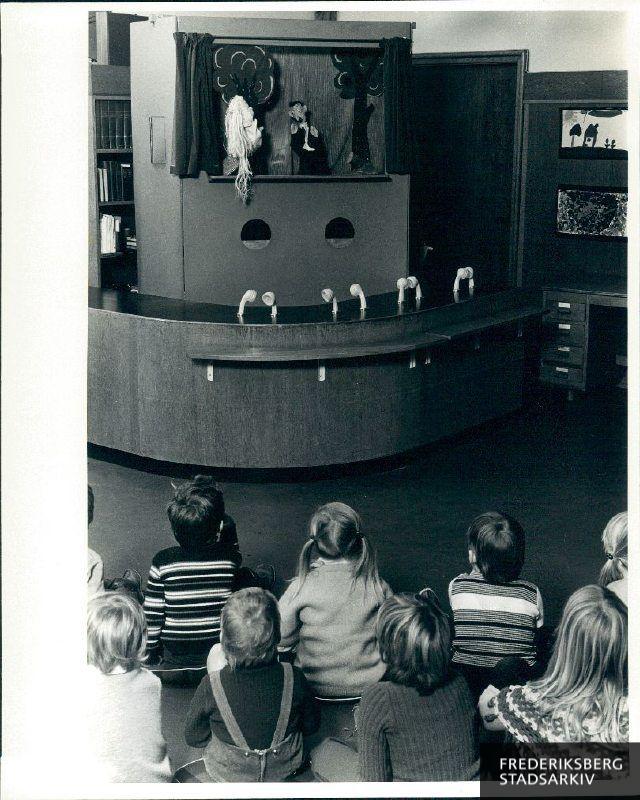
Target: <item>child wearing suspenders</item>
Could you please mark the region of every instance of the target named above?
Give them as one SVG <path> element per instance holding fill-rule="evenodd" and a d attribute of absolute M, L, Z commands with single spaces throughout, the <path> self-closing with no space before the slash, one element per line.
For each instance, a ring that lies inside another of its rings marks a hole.
<path fill-rule="evenodd" d="M 204 763 L 209 779 L 215 782 L 246 782 L 283 781 L 303 765 L 303 736 L 316 732 L 319 724 L 319 712 L 311 690 L 301 670 L 286 663 L 277 662 L 277 646 L 280 640 L 280 623 L 277 602 L 270 593 L 258 588 L 247 588 L 234 593 L 223 609 L 221 623 L 221 651 L 218 658 L 209 661 L 209 674 L 203 678 L 192 700 L 187 717 L 185 734 L 188 745 L 204 748 Z"/>

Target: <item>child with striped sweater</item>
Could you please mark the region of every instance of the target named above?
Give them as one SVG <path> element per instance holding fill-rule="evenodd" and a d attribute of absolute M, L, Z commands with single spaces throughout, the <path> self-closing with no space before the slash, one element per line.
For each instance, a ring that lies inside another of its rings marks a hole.
<path fill-rule="evenodd" d="M 225 510 L 222 492 L 209 486 L 206 492 L 202 492 L 195 481 L 177 487 L 173 500 L 168 505 L 167 512 L 178 546 L 165 549 L 155 555 L 151 565 L 144 604 L 148 630 L 147 656 L 150 665 L 156 665 L 162 658 L 162 668 L 204 666 L 211 647 L 219 642 L 221 610 L 234 589 L 241 558 L 235 534 L 225 536 Z"/>
<path fill-rule="evenodd" d="M 511 683 L 522 683 L 532 676 L 536 667 L 538 633 L 544 622 L 542 600 L 539 589 L 532 583 L 520 579 L 525 553 L 525 536 L 521 525 L 510 516 L 496 512 L 488 512 L 475 517 L 467 532 L 468 547 L 471 570 L 454 578 L 449 585 L 449 596 L 454 622 L 453 663 L 466 678 L 476 698 L 489 683 L 500 688 Z"/>

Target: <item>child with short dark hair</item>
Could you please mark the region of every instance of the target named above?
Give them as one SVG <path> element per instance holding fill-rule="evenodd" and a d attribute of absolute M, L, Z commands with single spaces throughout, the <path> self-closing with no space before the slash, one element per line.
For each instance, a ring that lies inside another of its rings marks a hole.
<path fill-rule="evenodd" d="M 89 755 L 93 762 L 94 774 L 100 775 L 104 780 L 116 782 L 164 782 L 171 780 L 171 770 L 161 729 L 161 709 L 160 705 L 161 685 L 159 679 L 140 665 L 145 654 L 146 636 L 146 624 L 143 610 L 132 597 L 118 592 L 105 592 L 94 595 L 88 602 L 87 631 L 88 692 L 88 731 Z"/>
<path fill-rule="evenodd" d="M 205 493 L 197 491 L 192 481 L 176 488 L 174 497 L 167 507 L 167 512 L 178 546 L 165 549 L 153 556 L 144 603 L 148 629 L 148 656 L 152 664 L 162 655 L 162 667 L 204 667 L 210 648 L 219 641 L 221 611 L 232 592 L 241 558 L 237 548 L 237 542 L 221 541 L 225 513 L 224 500 L 220 491 L 212 487 Z"/>
<path fill-rule="evenodd" d="M 354 510 L 343 503 L 333 502 L 320 507 L 311 518 L 309 539 L 303 547 L 299 559 L 298 574 L 279 601 L 282 624 L 282 647 L 296 649 L 295 662 L 301 668 L 319 696 L 329 698 L 359 698 L 365 688 L 381 679 L 385 670 L 377 646 L 375 634 L 375 619 L 380 606 L 392 591 L 378 573 L 375 551 L 361 529 L 360 518 Z"/>
<path fill-rule="evenodd" d="M 538 631 L 543 625 L 543 606 L 539 589 L 532 583 L 519 579 L 524 564 L 525 536 L 522 526 L 511 516 L 497 512 L 488 512 L 475 517 L 467 532 L 469 559 L 472 569 L 454 578 L 449 585 L 449 597 L 454 621 L 453 662 L 466 677 L 476 698 L 489 682 L 495 685 L 527 680 L 536 664 L 536 644 Z"/>
<path fill-rule="evenodd" d="M 271 593 L 259 588 L 245 588 L 233 594 L 224 607 L 221 618 L 221 647 L 225 663 L 202 679 L 191 702 L 186 720 L 185 737 L 189 746 L 205 748 L 204 761 L 209 778 L 216 782 L 239 781 L 255 782 L 283 780 L 299 768 L 303 760 L 303 736 L 316 732 L 319 724 L 319 714 L 312 694 L 302 672 L 289 664 L 280 664 L 277 659 L 277 649 L 280 639 L 280 619 L 277 602 Z"/>

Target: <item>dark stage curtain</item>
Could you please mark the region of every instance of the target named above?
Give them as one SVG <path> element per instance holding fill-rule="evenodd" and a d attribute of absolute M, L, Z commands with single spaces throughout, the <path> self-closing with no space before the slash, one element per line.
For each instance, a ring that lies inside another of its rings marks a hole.
<path fill-rule="evenodd" d="M 411 43 L 409 39 L 398 37 L 390 39 L 383 39 L 381 44 L 384 48 L 384 64 L 383 68 L 384 90 L 386 172 L 398 174 L 407 174 L 412 171 L 415 151 L 412 104 L 416 102 L 412 88 L 412 74 Z"/>
<path fill-rule="evenodd" d="M 221 175 L 224 155 L 220 118 L 220 96 L 214 87 L 214 76 L 213 57 L 215 47 L 213 38 L 210 34 L 182 33 L 173 33 L 176 44 L 176 73 L 174 119 L 172 172 L 180 177 L 198 177 L 202 169 L 210 174 Z"/>

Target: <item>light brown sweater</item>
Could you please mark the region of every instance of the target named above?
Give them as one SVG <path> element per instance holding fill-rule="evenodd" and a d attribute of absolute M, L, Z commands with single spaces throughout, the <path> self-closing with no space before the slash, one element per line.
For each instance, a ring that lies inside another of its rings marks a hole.
<path fill-rule="evenodd" d="M 381 604 L 392 592 L 388 585 L 382 580 L 382 591 L 377 594 L 371 582 L 365 583 L 363 579 L 353 580 L 351 562 L 345 560 L 327 561 L 319 559 L 313 565 L 299 592 L 299 579 L 294 579 L 279 602 L 281 617 L 281 647 L 296 647 L 295 664 L 301 668 L 317 695 L 328 697 L 348 697 L 361 695 L 365 688 L 379 681 L 386 670 L 378 652 L 375 630 L 376 615 Z"/>

